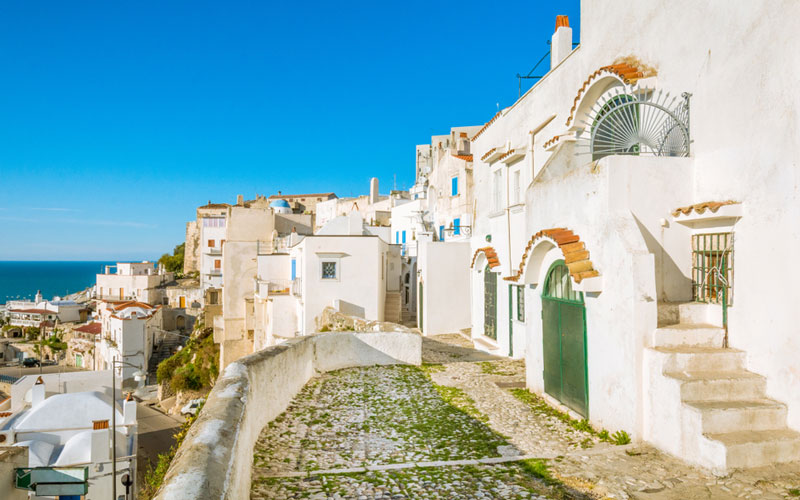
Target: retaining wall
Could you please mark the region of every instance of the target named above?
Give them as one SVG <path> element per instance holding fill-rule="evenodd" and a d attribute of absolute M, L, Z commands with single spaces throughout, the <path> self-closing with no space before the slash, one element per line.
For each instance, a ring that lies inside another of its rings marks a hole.
<path fill-rule="evenodd" d="M 199 418 L 192 427 L 176 455 L 155 498 L 161 500 L 206 499 L 246 499 L 250 497 L 251 472 L 254 444 L 264 426 L 283 412 L 300 389 L 316 374 L 343 368 L 393 364 L 421 364 L 421 336 L 415 333 L 403 332 L 332 332 L 298 338 L 244 357 L 228 365 L 211 392 Z"/>

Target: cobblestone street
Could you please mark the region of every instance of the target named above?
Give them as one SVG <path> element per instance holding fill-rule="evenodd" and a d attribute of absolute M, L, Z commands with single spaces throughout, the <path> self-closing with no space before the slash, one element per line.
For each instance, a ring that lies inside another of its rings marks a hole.
<path fill-rule="evenodd" d="M 537 397 L 524 390 L 524 363 L 476 352 L 465 338 L 454 335 L 423 340 L 424 367 L 399 366 L 341 370 L 313 379 L 294 400 L 290 408 L 264 429 L 257 443 L 254 458 L 252 498 L 397 498 L 609 498 L 649 500 L 677 499 L 779 499 L 800 497 L 800 463 L 716 477 L 641 444 L 616 445 L 606 436 L 551 409 Z"/>

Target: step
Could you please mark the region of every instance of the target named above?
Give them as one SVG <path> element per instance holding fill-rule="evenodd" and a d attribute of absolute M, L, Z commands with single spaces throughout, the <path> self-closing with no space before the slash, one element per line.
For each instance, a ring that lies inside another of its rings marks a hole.
<path fill-rule="evenodd" d="M 724 447 L 726 465 L 727 469 L 736 468 L 748 468 L 795 461 L 800 461 L 800 433 L 787 429 L 755 431 L 745 431 L 704 435 L 712 444 Z"/>
<path fill-rule="evenodd" d="M 680 323 L 695 324 L 712 324 L 718 326 L 722 325 L 722 312 L 721 305 L 697 302 L 663 302 L 658 304 L 658 326 L 667 326 Z"/>
<path fill-rule="evenodd" d="M 653 335 L 653 347 L 670 347 L 685 346 L 708 347 L 716 347 L 721 348 L 724 336 L 724 329 L 708 324 L 694 324 L 680 323 L 655 329 Z"/>
<path fill-rule="evenodd" d="M 726 371 L 733 371 L 745 368 L 745 353 L 740 350 L 728 348 L 685 346 L 676 346 L 672 347 L 658 347 L 653 350 L 670 356 L 664 363 L 664 370 L 670 372 L 695 371 L 711 371 L 715 370 Z"/>
<path fill-rule="evenodd" d="M 765 431 L 786 428 L 786 420 L 787 410 L 785 405 L 771 399 L 761 398 L 763 399 L 723 401 L 696 401 L 684 403 L 691 409 L 697 411 L 701 414 L 702 424 L 702 432 L 715 434 L 736 432 L 745 430 L 752 431 Z"/>
<path fill-rule="evenodd" d="M 700 401 L 719 401 L 749 399 L 759 399 L 764 397 L 766 388 L 766 380 L 763 376 L 744 370 L 737 370 L 733 371 L 705 371 L 667 372 L 663 375 L 681 381 L 681 402 Z"/>

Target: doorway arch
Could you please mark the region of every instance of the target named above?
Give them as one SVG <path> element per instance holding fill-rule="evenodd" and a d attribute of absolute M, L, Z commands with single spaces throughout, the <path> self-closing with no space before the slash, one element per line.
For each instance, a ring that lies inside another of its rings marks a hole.
<path fill-rule="evenodd" d="M 588 381 L 586 339 L 586 313 L 583 292 L 574 291 L 569 269 L 563 260 L 558 260 L 549 267 L 542 294 L 542 328 L 544 379 L 544 391 L 582 416 L 588 419 Z"/>

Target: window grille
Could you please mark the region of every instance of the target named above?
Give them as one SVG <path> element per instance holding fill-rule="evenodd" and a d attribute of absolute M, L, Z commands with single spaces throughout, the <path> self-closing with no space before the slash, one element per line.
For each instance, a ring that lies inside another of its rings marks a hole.
<path fill-rule="evenodd" d="M 727 292 L 727 305 L 732 305 L 733 297 L 733 237 L 732 233 L 712 233 L 692 235 L 692 281 L 693 301 L 720 304 L 723 299 L 723 291 Z"/>
<path fill-rule="evenodd" d="M 525 322 L 525 310 L 524 285 L 520 285 L 516 287 L 517 301 L 517 320 L 521 322 Z"/>
<path fill-rule="evenodd" d="M 336 279 L 337 277 L 336 266 L 336 262 L 329 261 L 327 262 L 322 262 L 322 279 Z"/>

